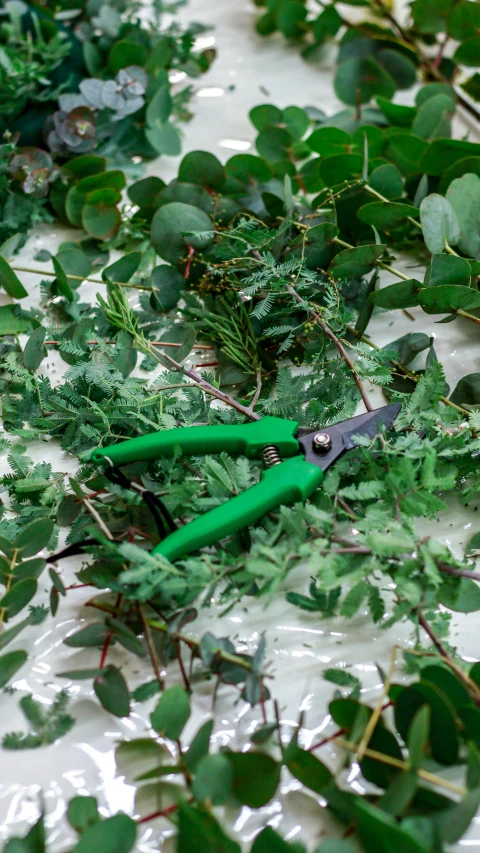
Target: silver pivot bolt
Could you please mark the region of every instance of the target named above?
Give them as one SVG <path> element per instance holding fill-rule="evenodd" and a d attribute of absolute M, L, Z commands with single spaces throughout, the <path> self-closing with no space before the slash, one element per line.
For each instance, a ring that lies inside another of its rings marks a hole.
<path fill-rule="evenodd" d="M 328 452 L 331 448 L 332 444 L 332 440 L 329 434 L 320 432 L 315 434 L 313 438 L 313 448 L 315 452 L 320 453 L 324 453 Z"/>

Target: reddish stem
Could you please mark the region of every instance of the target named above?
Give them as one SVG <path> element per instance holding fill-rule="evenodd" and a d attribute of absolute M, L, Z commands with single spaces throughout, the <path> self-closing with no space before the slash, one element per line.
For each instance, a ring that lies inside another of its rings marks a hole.
<path fill-rule="evenodd" d="M 102 650 L 99 666 L 100 670 L 104 668 L 110 645 L 112 640 L 113 632 L 109 631 L 106 636 Z M 118 593 L 114 609 L 114 616 L 121 603 L 122 595 Z"/>
<path fill-rule="evenodd" d="M 190 690 L 190 685 L 189 681 L 182 658 L 181 651 L 180 643 L 176 641 L 175 646 L 176 654 L 185 688 L 188 693 Z"/>
<path fill-rule="evenodd" d="M 137 824 L 139 825 L 161 817 L 167 817 L 178 809 L 178 804 L 175 803 L 164 809 L 150 814 L 138 819 Z"/>
<path fill-rule="evenodd" d="M 338 737 L 342 736 L 347 733 L 347 729 L 341 728 L 331 735 L 325 738 L 321 741 L 315 744 L 308 748 L 308 751 L 312 751 L 321 747 L 325 745 L 333 740 Z"/>
<path fill-rule="evenodd" d="M 113 632 L 109 631 L 106 636 L 102 650 L 99 666 L 100 669 L 103 669 L 104 667 L 112 637 L 112 633 Z"/>
<path fill-rule="evenodd" d="M 188 280 L 190 272 L 191 264 L 195 251 L 193 247 L 189 245 L 188 258 L 187 263 L 185 268 L 184 277 L 185 280 Z"/>

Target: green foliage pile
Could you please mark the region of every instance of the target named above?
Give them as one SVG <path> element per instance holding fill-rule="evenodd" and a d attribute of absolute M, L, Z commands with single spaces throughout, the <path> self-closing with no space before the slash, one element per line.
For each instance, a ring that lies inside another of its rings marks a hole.
<path fill-rule="evenodd" d="M 255 5 L 263 10 L 255 25 L 259 35 L 266 36 L 279 32 L 291 43 L 298 43 L 303 58 L 312 61 L 322 58 L 325 44 L 334 40 L 338 45 L 337 67 L 334 78 L 335 93 L 343 103 L 356 106 L 370 102 L 373 98 L 391 101 L 397 91 L 411 88 L 419 80 L 439 83 L 438 95 L 442 94 L 442 84 L 458 84 L 457 95 L 461 104 L 478 118 L 479 112 L 471 102 L 480 99 L 480 75 L 470 69 L 478 68 L 478 51 L 480 44 L 480 17 L 475 0 L 444 0 L 440 5 L 433 0 L 412 0 L 406 24 L 398 20 L 392 0 L 345 0 L 345 6 L 361 7 L 360 14 L 365 14 L 365 19 L 360 22 L 358 12 L 354 21 L 333 2 L 310 6 L 306 0 L 254 0 Z M 408 126 L 408 108 L 403 114 Z M 442 106 L 448 112 L 446 100 Z"/>
<path fill-rule="evenodd" d="M 91 667 L 59 672 L 60 685 L 87 680 L 105 712 L 127 718 L 136 703 L 151 701 L 154 737 L 122 743 L 117 752 L 118 766 L 136 784 L 138 823 L 165 817 L 176 825 L 178 853 L 239 853 L 239 844 L 222 825 L 222 808 L 263 808 L 276 797 L 281 778 L 293 776 L 336 816 L 338 829 L 315 853 L 350 853 L 352 835 L 368 853 L 404 848 L 415 853 L 439 853 L 464 834 L 480 805 L 479 664 L 465 666 L 448 632 L 452 614 L 480 611 L 479 575 L 475 569 L 480 533 L 474 533 L 462 558 L 426 531 L 455 504 L 476 506 L 479 495 L 480 373 L 467 373 L 450 389 L 448 363 L 440 363 L 432 337 L 414 330 L 380 348 L 370 335 L 374 312 L 418 308 L 439 318 L 438 335 L 448 336 L 451 323 L 480 325 L 480 144 L 451 136 L 459 95 L 443 59 L 434 66 L 449 79 L 425 82 L 408 108 L 392 102 L 392 78 L 409 87 L 417 78 L 417 43 L 435 47 L 447 13 L 434 20 L 415 1 L 413 12 L 428 30 L 413 30 L 402 51 L 398 36 L 347 28 L 343 35 L 336 87 L 349 107 L 328 118 L 320 109 L 262 104 L 251 110 L 258 154 L 236 154 L 224 164 L 205 150 L 187 153 L 169 185 L 158 176 L 131 180 L 131 156 L 178 151 L 167 68 L 199 73 L 209 60 L 194 53 L 193 31 L 162 34 L 139 24 L 136 4 L 64 3 L 59 20 L 82 45 L 83 78 L 60 94 L 47 149 L 32 149 L 12 132 L 0 151 L 0 197 L 6 199 L 0 256 L 0 284 L 13 301 L 0 307 L 2 419 L 10 471 L 0 479 L 7 500 L 0 511 L 0 687 L 9 686 L 28 658 L 28 628 L 59 612 L 78 586 L 92 586 L 91 621 L 65 640 L 67 647 L 92 649 Z M 91 450 L 149 432 L 197 424 L 232 424 L 272 414 L 318 428 L 352 416 L 360 402 L 369 408 L 372 384 L 403 407 L 392 431 L 364 439 L 329 471 L 322 489 L 305 505 L 283 507 L 214 547 L 174 563 L 149 551 L 161 538 L 141 489 L 161 497 L 174 520 L 189 520 L 250 487 L 261 475 L 257 462 L 227 456 L 161 459 L 124 466 L 125 482 L 114 484 L 91 462 Z M 361 685 L 348 669 L 324 673 L 337 687 L 330 709 L 332 729 L 320 744 L 307 745 L 304 724 L 282 726 L 263 638 L 253 655 L 238 649 L 230 637 L 192 636 L 189 626 L 214 597 L 227 609 L 248 598 L 284 596 L 283 581 L 301 564 L 311 582 L 287 593 L 288 603 L 318 619 L 368 613 L 379 632 L 401 622 L 411 626 L 412 644 L 403 659 L 413 683 L 395 683 L 395 658 L 374 709 L 361 701 Z M 187 748 L 183 735 L 197 678 L 207 679 L 263 714 L 248 752 L 212 749 L 213 721 L 202 726 Z M 100 817 L 94 797 L 74 797 L 66 817 L 79 836 L 73 851 L 132 851 L 138 828 L 128 816 Z M 76 228 L 78 237 L 38 256 L 39 308 L 25 310 L 19 301 L 27 295 L 15 254 L 23 238 L 17 231 L 47 214 Z M 28 694 L 19 700 L 30 730 L 5 734 L 3 749 L 44 748 L 71 730 L 68 694 L 60 690 L 50 709 Z M 266 20 L 294 38 L 308 21 L 303 3 L 295 1 L 270 5 Z M 39 441 L 53 442 L 79 461 L 75 477 L 34 458 L 30 445 Z M 112 659 L 115 646 L 150 664 L 153 675 L 133 686 Z M 268 826 L 254 839 L 250 853 L 300 853 L 306 847 L 285 841 Z M 11 838 L 4 853 L 45 853 L 44 816 L 25 838 Z M 79 554 L 86 556 L 72 586 L 62 577 L 62 558 Z M 51 62 L 57 34 L 41 25 L 40 60 Z M 28 108 L 51 98 L 54 74 L 48 85 L 27 87 Z M 161 668 L 177 660 L 184 684 L 165 687 Z M 53 349 L 66 366 L 54 382 L 44 366 Z M 461 41 L 473 38 L 462 1 L 447 20 L 464 20 Z M 344 783 L 352 761 L 362 774 L 363 794 Z M 95 305 L 83 302 L 85 281 L 104 285 Z M 331 36 L 337 10 L 332 4 L 319 15 Z M 50 588 L 49 608 L 34 604 L 39 583 Z M 414 279 L 403 272 L 405 255 L 426 273 Z M 58 20 L 48 3 L 36 22 Z M 365 90 L 352 70 L 380 83 Z M 21 44 L 24 22 L 9 17 Z M 382 270 L 396 280 L 381 287 Z M 310 28 L 319 43 L 323 25 Z"/>
<path fill-rule="evenodd" d="M 215 52 L 195 50 L 195 38 L 205 30 L 199 23 L 182 30 L 175 22 L 165 27 L 162 20 L 172 9 L 157 1 L 152 6 L 152 23 L 147 27 L 141 17 L 142 4 L 115 0 L 107 3 L 91 0 L 86 3 L 57 2 L 29 3 L 6 2 L 0 21 L 0 130 L 9 144 L 0 148 L 0 239 L 4 239 L 54 215 L 67 224 L 82 226 L 82 209 L 89 195 L 89 209 L 83 223 L 96 239 L 106 239 L 117 231 L 120 221 L 117 207 L 125 180 L 118 167 L 134 175 L 133 157 L 145 161 L 161 154 L 178 155 L 182 147 L 178 122 L 189 119 L 188 103 L 191 93 L 190 84 L 173 94 L 170 73 L 196 78 L 208 69 Z M 109 228 L 96 228 L 99 205 L 109 217 Z M 67 192 L 76 187 L 76 202 L 66 204 Z"/>

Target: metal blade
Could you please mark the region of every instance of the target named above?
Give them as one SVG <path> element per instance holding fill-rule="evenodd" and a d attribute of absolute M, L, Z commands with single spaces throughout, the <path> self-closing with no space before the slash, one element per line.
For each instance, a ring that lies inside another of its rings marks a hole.
<path fill-rule="evenodd" d="M 297 433 L 297 439 L 305 455 L 305 459 L 325 471 L 346 451 L 356 447 L 355 436 L 360 435 L 372 438 L 378 433 L 381 427 L 390 427 L 401 410 L 401 404 L 390 404 L 373 411 L 365 413 L 342 422 L 320 430 L 310 431 L 300 428 Z M 325 452 L 319 452 L 314 440 L 318 434 L 327 435 L 331 441 L 330 448 Z"/>
<path fill-rule="evenodd" d="M 356 435 L 366 436 L 372 438 L 379 432 L 379 428 L 383 426 L 387 428 L 391 426 L 395 420 L 401 409 L 401 404 L 389 404 L 381 408 L 350 419 L 338 425 L 342 428 L 343 440 L 346 449 L 351 449 L 356 446 L 354 439 Z"/>

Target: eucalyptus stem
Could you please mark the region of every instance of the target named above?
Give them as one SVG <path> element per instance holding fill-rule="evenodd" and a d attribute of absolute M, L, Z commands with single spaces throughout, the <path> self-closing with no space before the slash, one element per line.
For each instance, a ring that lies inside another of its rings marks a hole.
<path fill-rule="evenodd" d="M 391 273 L 397 277 L 406 281 L 410 278 L 399 270 L 379 260 L 375 260 L 371 263 Z M 338 245 L 348 249 L 354 249 L 355 247 L 351 244 L 344 241 L 337 237 L 334 237 L 332 241 Z"/>
<path fill-rule="evenodd" d="M 365 757 L 368 746 L 374 731 L 382 713 L 383 705 L 385 699 L 388 695 L 393 675 L 396 665 L 396 660 L 398 647 L 394 646 L 391 656 L 390 666 L 377 702 L 372 714 L 366 726 L 361 739 L 358 745 L 357 758 L 359 762 Z"/>
<path fill-rule="evenodd" d="M 147 625 L 157 631 L 169 636 L 173 643 L 183 643 L 196 652 L 200 657 L 200 641 L 193 638 L 180 632 L 176 632 L 172 634 L 167 624 L 159 622 L 156 620 L 149 619 L 145 621 Z M 220 648 L 215 651 L 215 658 L 224 662 L 232 664 L 243 668 L 248 671 L 252 671 L 252 666 L 250 662 L 241 657 L 227 652 Z"/>
<path fill-rule="evenodd" d="M 105 285 L 112 284 L 120 287 L 136 289 L 144 291 L 153 291 L 152 286 L 138 285 L 122 282 L 106 282 L 101 279 L 90 277 L 85 277 L 66 273 L 67 278 L 70 279 L 82 282 L 87 282 Z M 23 266 L 10 265 L 11 269 L 17 272 L 22 272 L 55 278 L 56 278 L 56 273 L 52 271 L 43 270 L 36 268 L 23 267 Z"/>
<path fill-rule="evenodd" d="M 462 797 L 467 793 L 466 788 L 418 767 L 415 771 L 420 778 L 438 787 L 440 787 Z M 408 762 L 369 748 L 364 751 L 364 757 L 373 759 L 380 762 L 404 771 L 408 771 L 413 770 Z M 350 742 L 338 736 L 331 741 L 344 749 L 356 755 L 358 750 L 358 745 Z"/>
<path fill-rule="evenodd" d="M 460 316 L 464 317 L 464 318 L 469 320 L 477 325 L 480 325 L 480 318 L 477 317 L 467 312 L 462 309 L 456 309 L 455 313 Z"/>

